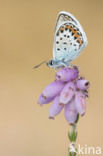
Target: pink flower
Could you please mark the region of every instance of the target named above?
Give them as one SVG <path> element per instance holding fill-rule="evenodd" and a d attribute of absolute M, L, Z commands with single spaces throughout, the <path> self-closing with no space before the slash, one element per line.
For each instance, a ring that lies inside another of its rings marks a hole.
<path fill-rule="evenodd" d="M 65 119 L 71 124 L 73 124 L 76 120 L 78 112 L 75 106 L 75 100 L 73 99 L 72 101 L 65 105 L 64 111 Z"/>
<path fill-rule="evenodd" d="M 45 97 L 42 93 L 38 99 L 38 102 L 40 105 L 47 104 L 53 100 L 54 98 L 55 97 L 51 97 L 49 98 Z"/>
<path fill-rule="evenodd" d="M 79 92 L 76 92 L 75 101 L 75 105 L 78 112 L 79 113 L 81 113 L 79 114 L 83 116 L 85 114 L 86 108 L 86 98 L 85 93 L 84 95 L 81 91 L 77 91 Z"/>
<path fill-rule="evenodd" d="M 64 68 L 57 72 L 56 75 L 56 79 L 59 80 L 63 81 L 64 82 L 68 82 L 73 80 L 77 78 L 79 73 L 78 69 L 75 65 L 73 68 Z"/>
<path fill-rule="evenodd" d="M 73 97 L 75 93 L 75 86 L 74 82 L 69 82 L 66 84 L 65 85 L 60 94 L 60 103 L 65 104 L 69 103 L 70 101 Z"/>
<path fill-rule="evenodd" d="M 88 94 L 88 89 L 90 85 L 88 81 L 83 78 L 80 78 L 79 76 L 79 72 L 77 67 L 73 67 L 71 68 L 63 68 L 59 71 L 56 74 L 56 81 L 53 82 L 46 87 L 43 91 L 38 100 L 38 102 L 40 105 L 47 104 L 53 101 L 53 103 L 50 108 L 49 113 L 49 117 L 50 119 L 54 119 L 56 115 L 58 115 L 63 109 L 64 107 L 64 114 L 65 118 L 69 124 L 73 124 L 76 120 L 78 114 L 80 114 L 82 117 L 85 113 L 86 109 L 86 98 Z"/>
<path fill-rule="evenodd" d="M 82 89 L 80 90 L 85 90 L 89 88 L 90 84 L 88 80 L 83 79 L 79 79 L 78 81 L 77 79 L 77 88 Z"/>
<path fill-rule="evenodd" d="M 54 119 L 55 116 L 59 114 L 62 110 L 63 109 L 63 105 L 60 105 L 59 100 L 59 96 L 56 96 L 53 102 L 53 103 L 50 108 L 49 113 L 49 118 Z"/>
<path fill-rule="evenodd" d="M 47 100 L 47 98 L 51 98 L 54 97 L 60 93 L 63 88 L 65 84 L 64 82 L 59 81 L 55 81 L 50 84 L 43 90 L 42 94 Z"/>

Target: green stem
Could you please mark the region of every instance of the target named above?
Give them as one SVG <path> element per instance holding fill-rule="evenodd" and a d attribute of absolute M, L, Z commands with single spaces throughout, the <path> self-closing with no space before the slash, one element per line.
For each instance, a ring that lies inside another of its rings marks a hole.
<path fill-rule="evenodd" d="M 77 137 L 77 128 L 76 130 L 78 119 L 79 121 L 79 115 L 78 113 L 77 118 L 74 124 L 72 124 L 72 131 L 68 133 L 68 137 L 70 141 L 70 146 L 68 150 L 69 154 L 68 156 L 76 156 L 77 152 L 77 150 L 75 146 Z"/>

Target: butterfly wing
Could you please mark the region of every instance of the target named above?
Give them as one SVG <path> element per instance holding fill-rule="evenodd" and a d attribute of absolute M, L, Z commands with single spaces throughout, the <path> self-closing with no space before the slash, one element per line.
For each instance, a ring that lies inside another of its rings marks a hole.
<path fill-rule="evenodd" d="M 87 44 L 87 39 L 82 27 L 79 22 L 74 16 L 69 13 L 65 12 L 60 12 L 58 16 L 56 25 L 55 30 L 54 36 L 53 51 L 53 58 L 58 61 L 63 60 L 66 62 L 69 62 L 76 58 L 83 49 Z"/>

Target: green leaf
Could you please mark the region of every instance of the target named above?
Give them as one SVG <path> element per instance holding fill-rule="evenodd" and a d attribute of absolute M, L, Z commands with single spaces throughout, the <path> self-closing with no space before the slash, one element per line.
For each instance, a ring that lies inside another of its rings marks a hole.
<path fill-rule="evenodd" d="M 75 139 L 75 131 L 73 131 L 72 134 L 72 140 L 74 143 Z"/>
<path fill-rule="evenodd" d="M 68 132 L 68 137 L 70 141 L 71 143 L 72 141 L 72 137 L 71 133 Z"/>
<path fill-rule="evenodd" d="M 76 156 L 76 152 L 72 154 L 74 155 L 72 156 Z"/>
<path fill-rule="evenodd" d="M 73 153 L 69 152 L 69 156 L 72 156 L 72 154 Z"/>
<path fill-rule="evenodd" d="M 75 133 L 75 141 L 77 138 L 77 130 Z"/>
<path fill-rule="evenodd" d="M 77 125 L 78 119 L 79 121 L 79 116 L 80 116 L 78 112 L 77 117 L 75 122 Z"/>
<path fill-rule="evenodd" d="M 74 129 L 71 134 L 71 138 L 72 142 L 75 142 L 77 138 L 77 133 Z"/>

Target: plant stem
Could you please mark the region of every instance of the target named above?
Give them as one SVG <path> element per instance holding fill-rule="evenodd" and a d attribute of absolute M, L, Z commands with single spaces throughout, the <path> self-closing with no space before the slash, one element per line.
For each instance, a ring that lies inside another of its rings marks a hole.
<path fill-rule="evenodd" d="M 77 128 L 76 130 L 78 119 L 79 121 L 79 115 L 78 113 L 77 118 L 74 124 L 70 125 L 72 126 L 72 131 L 68 133 L 68 137 L 70 141 L 70 145 L 68 150 L 69 154 L 68 156 L 76 156 L 77 152 L 77 150 L 75 146 L 77 137 Z"/>

